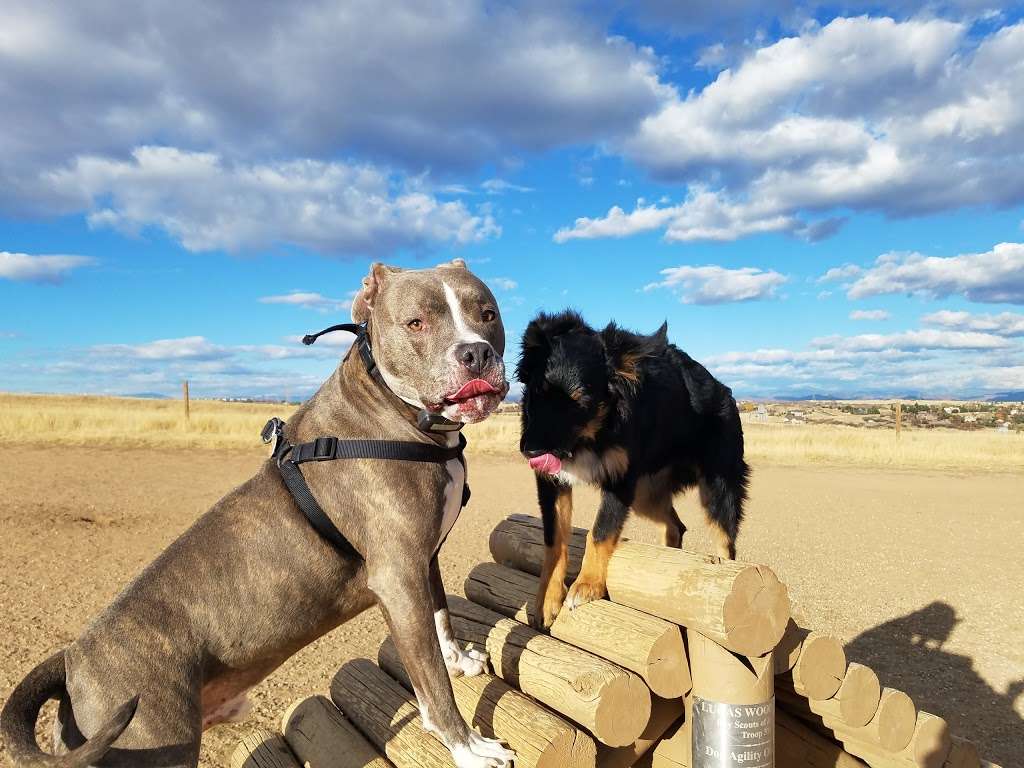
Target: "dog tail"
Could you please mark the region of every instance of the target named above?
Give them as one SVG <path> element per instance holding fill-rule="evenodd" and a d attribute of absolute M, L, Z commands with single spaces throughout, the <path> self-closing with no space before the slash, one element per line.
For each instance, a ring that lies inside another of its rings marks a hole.
<path fill-rule="evenodd" d="M 35 739 L 35 727 L 39 712 L 48 699 L 57 697 L 66 691 L 66 671 L 64 651 L 50 657 L 33 669 L 23 681 L 15 687 L 0 715 L 0 733 L 13 762 L 19 768 L 85 768 L 99 761 L 128 726 L 135 714 L 139 700 L 138 695 L 119 707 L 105 724 L 81 746 L 64 755 L 53 755 L 42 752 Z"/>

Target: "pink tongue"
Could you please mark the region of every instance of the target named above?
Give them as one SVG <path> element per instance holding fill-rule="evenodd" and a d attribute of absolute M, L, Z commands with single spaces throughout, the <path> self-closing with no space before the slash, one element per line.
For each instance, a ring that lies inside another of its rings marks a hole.
<path fill-rule="evenodd" d="M 529 466 L 536 471 L 554 475 L 561 471 L 561 460 L 552 454 L 548 453 L 529 459 Z"/>
<path fill-rule="evenodd" d="M 468 399 L 485 394 L 491 394 L 497 391 L 491 384 L 481 379 L 473 379 L 463 385 L 455 394 L 451 395 L 449 399 L 455 401 Z"/>

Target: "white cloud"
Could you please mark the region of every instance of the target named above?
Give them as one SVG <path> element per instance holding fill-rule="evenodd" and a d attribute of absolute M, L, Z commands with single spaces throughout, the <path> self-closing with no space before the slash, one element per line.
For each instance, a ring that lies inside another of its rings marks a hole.
<path fill-rule="evenodd" d="M 604 218 L 577 218 L 572 227 L 559 229 L 554 236 L 554 242 L 563 243 L 575 239 L 591 239 L 609 237 L 619 238 L 665 228 L 665 240 L 672 242 L 684 242 L 698 240 L 731 241 L 748 235 L 767 232 L 794 231 L 799 228 L 795 219 L 766 212 L 756 205 L 725 202 L 720 193 L 701 188 L 691 190 L 684 202 L 674 206 L 645 205 L 639 200 L 633 211 L 627 213 L 618 206 L 612 207 Z"/>
<path fill-rule="evenodd" d="M 1019 388 L 1024 364 L 1024 348 L 1007 340 L 981 333 L 963 334 L 958 332 L 911 330 L 887 335 L 834 336 L 815 339 L 807 349 L 772 348 L 720 353 L 702 360 L 711 371 L 741 394 L 804 395 L 812 392 L 842 396 L 900 396 L 969 397 L 999 391 Z"/>
<path fill-rule="evenodd" d="M 1001 243 L 985 253 L 964 254 L 952 257 L 935 257 L 914 253 L 891 253 L 880 256 L 873 267 L 866 270 L 848 287 L 847 296 L 852 299 L 884 294 L 908 294 L 939 298 L 951 295 L 961 295 L 972 301 L 992 303 L 1024 303 L 1024 243 Z"/>
<path fill-rule="evenodd" d="M 19 282 L 60 283 L 72 269 L 94 264 L 95 260 L 89 257 L 74 255 L 33 255 L 0 251 L 0 279 Z"/>
<path fill-rule="evenodd" d="M 503 291 L 510 291 L 518 288 L 518 282 L 508 277 L 493 277 L 486 280 L 489 285 Z"/>
<path fill-rule="evenodd" d="M 534 191 L 531 187 L 515 184 L 499 178 L 488 179 L 481 183 L 481 187 L 487 194 L 494 195 L 502 194 L 506 192 L 517 192 L 526 193 Z"/>
<path fill-rule="evenodd" d="M 638 118 L 656 108 L 663 93 L 654 53 L 608 33 L 596 23 L 564 5 L 516 7 L 477 0 L 425 4 L 408 0 L 389 3 L 385 19 L 377 2 L 358 0 L 340 5 L 332 0 L 312 0 L 299 4 L 252 0 L 240 15 L 234 3 L 186 0 L 172 4 L 144 1 L 86 7 L 80 4 L 7 3 L 0 38 L 4 119 L 0 124 L 0 208 L 67 211 L 75 205 L 48 186 L 46 172 L 86 155 L 123 160 L 129 149 L 154 142 L 218 154 L 243 163 L 300 157 L 323 161 L 354 155 L 414 173 L 464 169 L 517 153 L 604 140 L 631 130 Z"/>
<path fill-rule="evenodd" d="M 849 317 L 852 320 L 879 321 L 890 319 L 890 313 L 885 310 L 877 309 L 875 310 L 854 310 L 850 312 Z"/>
<path fill-rule="evenodd" d="M 714 265 L 696 267 L 682 266 L 660 270 L 664 280 L 646 285 L 644 291 L 666 288 L 679 295 L 682 302 L 690 304 L 715 304 L 773 298 L 778 287 L 786 282 L 786 277 L 774 271 L 750 267 L 730 269 Z"/>
<path fill-rule="evenodd" d="M 988 350 L 1009 348 L 1010 344 L 1006 339 L 987 333 L 930 329 L 919 329 L 890 334 L 862 334 L 848 337 L 832 336 L 817 338 L 812 341 L 812 346 L 843 351 L 870 351 L 893 350 L 911 351 L 930 350 Z"/>
<path fill-rule="evenodd" d="M 955 311 L 943 310 L 923 316 L 921 319 L 923 323 L 952 329 L 968 331 L 976 331 L 995 334 L 1001 336 L 1024 336 L 1024 314 L 1005 312 L 997 314 L 974 314 L 964 311 Z"/>
<path fill-rule="evenodd" d="M 645 215 L 646 228 L 617 211 L 616 226 L 600 228 L 601 219 L 580 218 L 574 228 L 561 230 L 560 236 L 617 236 L 666 227 L 666 239 L 731 239 L 761 232 L 783 231 L 812 238 L 827 237 L 840 223 L 830 212 L 875 211 L 892 216 L 917 215 L 967 206 L 1018 204 L 1024 197 L 1024 70 L 1019 65 L 1024 39 L 1024 22 L 1004 27 L 977 40 L 966 23 L 919 17 L 905 21 L 865 17 L 836 19 L 822 28 L 810 23 L 798 34 L 756 48 L 702 89 L 674 94 L 629 137 L 612 147 L 648 170 L 659 180 L 686 184 L 693 200 L 656 217 Z M 680 215 L 696 216 L 698 224 L 676 228 L 684 237 L 673 236 L 672 225 Z M 705 226 L 700 221 L 731 220 L 731 226 Z M 827 225 L 807 222 L 825 214 Z"/>
<path fill-rule="evenodd" d="M 352 304 L 352 296 L 346 299 L 333 299 L 316 292 L 294 291 L 287 294 L 261 297 L 258 302 L 268 304 L 280 304 L 297 306 L 322 312 L 333 312 L 350 309 Z"/>
<path fill-rule="evenodd" d="M 92 351 L 100 356 L 160 361 L 177 360 L 221 360 L 228 352 L 228 348 L 214 344 L 201 335 L 170 339 L 163 339 L 135 345 L 118 344 L 93 346 Z"/>
<path fill-rule="evenodd" d="M 92 226 L 107 226 L 131 233 L 151 226 L 160 228 L 194 252 L 221 249 L 233 252 L 293 245 L 332 255 L 381 254 L 402 248 L 419 248 L 440 243 L 463 244 L 481 241 L 501 232 L 489 213 L 474 214 L 460 201 L 445 202 L 413 188 L 406 188 L 373 166 L 303 160 L 263 164 L 246 164 L 227 161 L 216 154 L 150 146 L 135 148 L 129 161 L 83 156 L 71 166 L 49 174 L 53 187 L 81 200 L 82 206 L 91 210 L 89 221 Z"/>
<path fill-rule="evenodd" d="M 824 273 L 816 282 L 830 282 L 847 280 L 858 276 L 864 271 L 860 266 L 852 264 L 846 264 L 839 267 L 831 268 Z"/>

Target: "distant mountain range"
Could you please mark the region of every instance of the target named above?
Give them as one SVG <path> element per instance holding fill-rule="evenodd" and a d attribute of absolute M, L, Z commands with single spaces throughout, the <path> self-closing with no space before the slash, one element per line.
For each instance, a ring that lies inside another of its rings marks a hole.
<path fill-rule="evenodd" d="M 942 395 L 917 393 L 811 393 L 796 395 L 762 396 L 748 399 L 788 402 L 839 401 L 892 399 L 905 401 L 934 400 L 989 402 L 1017 402 L 1024 401 L 1024 390 L 1012 390 L 1007 392 L 979 394 L 967 396 L 948 393 Z"/>

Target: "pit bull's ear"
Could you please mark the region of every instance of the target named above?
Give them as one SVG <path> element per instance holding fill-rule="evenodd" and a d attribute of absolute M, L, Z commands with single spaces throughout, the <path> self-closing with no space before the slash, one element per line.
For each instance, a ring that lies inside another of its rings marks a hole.
<path fill-rule="evenodd" d="M 369 273 L 363 279 L 361 288 L 353 299 L 351 313 L 353 322 L 359 323 L 366 322 L 371 315 L 374 303 L 388 275 L 401 271 L 400 268 L 386 266 L 378 261 L 371 265 Z"/>

